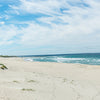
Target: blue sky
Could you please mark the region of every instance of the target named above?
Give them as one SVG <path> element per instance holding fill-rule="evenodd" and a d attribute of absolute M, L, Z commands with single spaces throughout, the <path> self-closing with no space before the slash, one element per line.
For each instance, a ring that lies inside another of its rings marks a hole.
<path fill-rule="evenodd" d="M 0 0 L 0 54 L 3 55 L 29 55 L 46 54 L 73 53 L 77 53 L 96 52 L 100 52 L 100 1 L 98 0 L 14 0 Z"/>

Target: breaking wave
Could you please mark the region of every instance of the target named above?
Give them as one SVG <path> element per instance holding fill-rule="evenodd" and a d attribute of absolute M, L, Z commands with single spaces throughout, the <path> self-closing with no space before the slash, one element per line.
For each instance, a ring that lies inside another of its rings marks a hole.
<path fill-rule="evenodd" d="M 75 57 L 71 56 L 73 57 L 65 56 L 46 56 L 42 57 L 26 57 L 25 60 L 27 61 L 40 62 L 52 62 L 65 63 L 76 63 L 85 64 L 96 65 L 100 65 L 100 58 L 96 57 L 80 57 L 82 56 L 78 57 Z"/>

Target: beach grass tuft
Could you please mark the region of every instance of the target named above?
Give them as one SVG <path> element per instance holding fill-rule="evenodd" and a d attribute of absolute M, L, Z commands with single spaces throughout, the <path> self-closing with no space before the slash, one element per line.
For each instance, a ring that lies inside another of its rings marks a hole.
<path fill-rule="evenodd" d="M 24 88 L 20 90 L 24 91 L 36 91 L 34 89 L 26 88 Z"/>
<path fill-rule="evenodd" d="M 13 82 L 15 83 L 19 83 L 19 81 L 14 80 Z"/>
<path fill-rule="evenodd" d="M 0 69 L 4 69 L 2 70 L 7 69 L 8 69 L 4 64 L 0 64 Z"/>
<path fill-rule="evenodd" d="M 32 83 L 30 82 L 37 82 L 34 80 L 30 80 L 26 82 Z"/>

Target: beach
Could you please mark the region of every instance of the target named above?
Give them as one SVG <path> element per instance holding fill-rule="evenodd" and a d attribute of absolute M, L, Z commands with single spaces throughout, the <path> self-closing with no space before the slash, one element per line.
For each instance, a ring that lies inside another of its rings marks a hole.
<path fill-rule="evenodd" d="M 100 100 L 100 77 L 99 79 L 100 73 L 100 67 L 99 65 L 95 65 L 75 64 L 62 63 L 46 62 L 38 62 L 24 61 L 23 58 L 12 57 L 10 58 L 5 58 L 1 57 L 0 59 L 0 63 L 4 64 L 9 69 L 4 70 L 0 69 L 0 100 Z"/>

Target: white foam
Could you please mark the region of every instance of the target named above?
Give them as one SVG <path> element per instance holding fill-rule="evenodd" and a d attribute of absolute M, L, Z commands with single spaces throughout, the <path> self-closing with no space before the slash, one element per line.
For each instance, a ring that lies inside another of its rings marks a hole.
<path fill-rule="evenodd" d="M 34 60 L 30 58 L 28 58 L 24 60 L 28 61 L 32 61 Z"/>
<path fill-rule="evenodd" d="M 58 62 L 63 62 L 68 61 L 72 61 L 75 60 L 73 61 L 80 60 L 84 60 L 84 58 L 67 58 L 57 57 L 55 60 Z"/>

